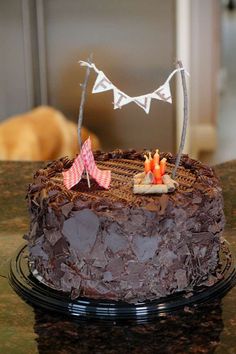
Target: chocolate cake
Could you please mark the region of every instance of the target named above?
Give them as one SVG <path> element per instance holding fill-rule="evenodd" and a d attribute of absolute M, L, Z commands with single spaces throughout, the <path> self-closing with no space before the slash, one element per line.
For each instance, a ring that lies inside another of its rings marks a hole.
<path fill-rule="evenodd" d="M 38 274 L 41 280 L 54 289 L 69 293 L 73 299 L 79 296 L 92 298 L 119 300 L 131 303 L 160 298 L 181 291 L 191 291 L 203 285 L 213 285 L 217 280 L 216 268 L 219 260 L 220 237 L 224 226 L 223 201 L 219 182 L 212 169 L 185 155 L 182 156 L 176 179 L 180 186 L 173 193 L 158 195 L 135 195 L 132 190 L 133 176 L 143 170 L 143 152 L 117 150 L 109 153 L 95 152 L 95 158 L 98 168 L 111 170 L 112 178 L 109 190 L 104 190 L 91 179 L 91 188 L 88 188 L 86 178 L 82 179 L 75 187 L 69 190 L 63 185 L 62 172 L 71 167 L 73 161 L 65 158 L 53 162 L 36 172 L 33 182 L 29 187 L 27 197 L 31 219 L 30 230 L 26 236 L 28 241 L 30 265 L 33 274 Z M 167 173 L 171 174 L 176 159 L 171 153 L 162 153 L 160 158 L 167 158 Z"/>

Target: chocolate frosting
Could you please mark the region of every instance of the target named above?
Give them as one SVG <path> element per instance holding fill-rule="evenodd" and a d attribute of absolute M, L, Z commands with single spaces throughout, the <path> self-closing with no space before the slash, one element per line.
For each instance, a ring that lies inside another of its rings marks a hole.
<path fill-rule="evenodd" d="M 218 263 L 218 253 L 224 225 L 223 200 L 219 182 L 212 169 L 185 155 L 182 156 L 176 179 L 179 183 L 179 187 L 174 193 L 162 195 L 137 196 L 132 193 L 133 176 L 143 170 L 143 152 L 117 150 L 109 153 L 95 152 L 95 159 L 99 168 L 110 169 L 112 173 L 112 182 L 109 190 L 102 189 L 93 180 L 89 189 L 85 178 L 71 190 L 67 190 L 63 184 L 62 171 L 67 170 L 74 161 L 64 158 L 53 162 L 45 168 L 36 172 L 33 182 L 29 187 L 27 197 L 31 221 L 29 231 L 26 237 L 29 244 L 30 261 L 50 287 L 70 293 L 73 298 L 79 296 L 135 302 L 155 299 L 181 290 L 191 291 L 202 285 L 213 285 L 217 280 L 216 267 Z M 167 157 L 167 173 L 171 173 L 176 157 L 169 153 L 162 153 L 160 158 Z"/>

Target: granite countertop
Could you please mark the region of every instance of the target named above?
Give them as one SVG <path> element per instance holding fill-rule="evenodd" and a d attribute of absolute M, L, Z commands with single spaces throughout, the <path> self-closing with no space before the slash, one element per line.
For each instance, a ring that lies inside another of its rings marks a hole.
<path fill-rule="evenodd" d="M 28 227 L 28 219 L 25 198 L 27 185 L 31 180 L 35 170 L 43 166 L 43 163 L 17 162 L 0 162 L 0 193 L 1 197 L 0 206 L 0 353 L 13 354 L 49 353 L 58 354 L 87 353 L 188 353 L 236 353 L 236 286 L 222 299 L 217 299 L 194 309 L 188 308 L 173 315 L 168 315 L 158 318 L 154 322 L 147 324 L 128 324 L 120 325 L 114 324 L 76 323 L 59 315 L 49 313 L 45 310 L 35 309 L 23 301 L 9 286 L 7 277 L 9 266 L 9 261 L 16 250 L 23 242 L 22 238 Z M 236 160 L 216 166 L 216 171 L 222 182 L 225 204 L 225 211 L 227 223 L 224 236 L 231 245 L 232 252 L 236 255 Z"/>

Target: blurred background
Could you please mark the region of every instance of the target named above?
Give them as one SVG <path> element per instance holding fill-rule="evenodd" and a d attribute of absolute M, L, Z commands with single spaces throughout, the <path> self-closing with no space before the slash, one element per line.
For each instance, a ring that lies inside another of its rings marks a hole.
<path fill-rule="evenodd" d="M 185 152 L 210 164 L 216 164 L 236 157 L 235 121 L 236 101 L 236 11 L 234 1 L 206 0 L 149 0 L 145 2 L 141 0 L 88 0 L 84 1 L 72 0 L 9 0 L 0 2 L 0 122 L 5 121 L 8 117 L 28 111 L 40 105 L 49 105 L 59 110 L 70 120 L 77 122 L 81 92 L 80 83 L 84 81 L 85 69 L 80 67 L 77 60 L 86 60 L 92 51 L 97 67 L 105 73 L 117 87 L 131 96 L 138 96 L 152 91 L 163 84 L 169 74 L 175 67 L 177 58 L 181 60 L 190 74 L 189 86 L 190 116 Z M 126 105 L 120 110 L 113 110 L 113 98 L 111 92 L 90 94 L 96 75 L 91 72 L 83 123 L 98 136 L 105 151 L 117 148 L 158 148 L 165 151 L 175 152 L 178 146 L 182 127 L 182 90 L 179 79 L 172 79 L 171 86 L 173 105 L 153 99 L 149 115 L 135 104 Z"/>

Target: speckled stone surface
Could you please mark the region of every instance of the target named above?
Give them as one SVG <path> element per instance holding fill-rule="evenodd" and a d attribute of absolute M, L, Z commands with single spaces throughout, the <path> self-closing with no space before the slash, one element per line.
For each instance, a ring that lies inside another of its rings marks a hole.
<path fill-rule="evenodd" d="M 76 323 L 55 314 L 50 314 L 46 311 L 34 309 L 18 297 L 10 287 L 7 280 L 8 264 L 9 260 L 17 248 L 23 242 L 22 237 L 28 227 L 28 219 L 25 200 L 24 201 L 27 184 L 31 181 L 34 171 L 43 165 L 43 163 L 0 162 L 0 311 L 0 353 L 15 353 L 20 354 L 41 353 L 45 354 L 94 353 L 211 353 L 236 353 L 236 287 L 231 290 L 224 298 L 194 309 L 188 308 L 176 314 L 163 317 L 150 324 L 139 324 L 127 323 L 121 326 L 116 324 L 104 325 L 96 323 Z M 225 211 L 227 224 L 224 236 L 230 243 L 235 256 L 236 254 L 236 161 L 231 161 L 216 167 L 216 171 L 222 182 L 225 205 Z"/>

